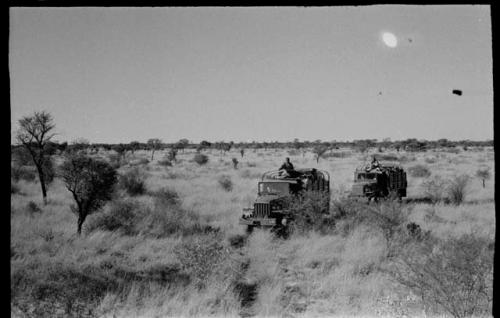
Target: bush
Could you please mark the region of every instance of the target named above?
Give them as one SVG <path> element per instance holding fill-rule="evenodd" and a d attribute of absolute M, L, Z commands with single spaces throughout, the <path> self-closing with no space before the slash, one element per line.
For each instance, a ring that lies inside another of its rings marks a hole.
<path fill-rule="evenodd" d="M 105 212 L 97 215 L 87 223 L 86 229 L 88 232 L 92 232 L 98 229 L 109 231 L 120 231 L 126 235 L 133 235 L 137 234 L 136 227 L 135 229 L 137 216 L 148 214 L 143 210 L 147 210 L 138 202 L 130 199 L 128 200 L 123 200 L 110 203 L 109 209 Z"/>
<path fill-rule="evenodd" d="M 176 160 L 177 153 L 177 149 L 173 148 L 171 148 L 168 153 L 166 159 L 170 162 L 175 162 Z"/>
<path fill-rule="evenodd" d="M 231 179 L 230 176 L 226 175 L 223 175 L 219 177 L 218 182 L 219 186 L 224 190 L 228 192 L 232 191 L 233 187 L 233 184 Z"/>
<path fill-rule="evenodd" d="M 375 206 L 371 206 L 349 199 L 344 199 L 334 202 L 333 210 L 333 216 L 336 221 L 336 230 L 340 235 L 345 236 L 352 232 L 354 228 L 364 224 L 370 227 L 376 227 L 381 231 L 389 244 L 394 236 L 408 220 L 408 215 L 407 211 L 403 210 L 400 204 L 394 201 L 389 201 Z"/>
<path fill-rule="evenodd" d="M 162 189 L 152 194 L 154 199 L 154 206 L 151 208 L 133 199 L 123 199 L 112 203 L 107 211 L 94 217 L 89 223 L 86 229 L 90 232 L 97 230 L 118 231 L 125 235 L 133 236 L 139 234 L 157 238 L 178 234 L 185 236 L 206 233 L 217 232 L 217 230 L 207 225 L 202 225 L 199 216 L 193 212 L 183 210 L 180 206 L 180 201 L 177 195 L 174 191 L 166 189 Z"/>
<path fill-rule="evenodd" d="M 430 179 L 423 182 L 422 185 L 424 192 L 425 197 L 430 199 L 433 204 L 434 202 L 434 204 L 439 202 L 444 198 L 446 186 L 446 181 L 439 176 L 434 176 L 434 177 Z"/>
<path fill-rule="evenodd" d="M 36 167 L 32 166 L 18 166 L 17 164 L 13 164 L 12 166 L 11 164 L 11 178 L 15 181 L 24 180 L 30 182 L 35 181 L 37 177 Z"/>
<path fill-rule="evenodd" d="M 446 311 L 454 317 L 466 317 L 490 315 L 492 306 L 493 256 L 494 244 L 489 240 L 469 233 L 458 238 L 452 238 L 444 240 L 429 239 L 406 246 L 391 267 L 389 271 L 394 279 L 415 294 L 421 297 L 422 301 L 426 307 L 433 309 L 432 315 L 442 314 L 438 311 Z"/>
<path fill-rule="evenodd" d="M 110 164 L 114 169 L 118 169 L 119 168 L 124 164 L 123 160 L 122 155 L 113 152 L 108 155 L 108 159 Z"/>
<path fill-rule="evenodd" d="M 156 204 L 160 204 L 164 206 L 172 205 L 176 205 L 180 207 L 181 201 L 177 193 L 173 190 L 167 188 L 163 188 L 151 194 L 154 196 L 155 202 Z"/>
<path fill-rule="evenodd" d="M 411 176 L 414 177 L 429 177 L 431 174 L 430 170 L 425 166 L 423 165 L 416 165 L 414 166 L 409 168 L 408 170 Z"/>
<path fill-rule="evenodd" d="M 163 159 L 158 161 L 158 165 L 160 165 L 166 167 L 170 167 L 172 166 L 172 162 L 170 160 L 166 159 Z"/>
<path fill-rule="evenodd" d="M 482 185 L 484 189 L 485 187 L 485 180 L 486 180 L 490 179 L 491 175 L 490 172 L 489 167 L 484 167 L 486 168 L 481 168 L 476 171 L 476 177 L 477 177 L 482 180 Z"/>
<path fill-rule="evenodd" d="M 27 205 L 27 210 L 29 214 L 40 213 L 41 211 L 40 207 L 33 201 L 29 201 L 29 203 Z"/>
<path fill-rule="evenodd" d="M 145 184 L 146 178 L 145 174 L 137 168 L 133 168 L 133 169 L 127 172 L 119 177 L 119 185 L 128 192 L 127 193 L 133 196 L 137 195 L 141 195 L 146 192 L 146 188 Z"/>
<path fill-rule="evenodd" d="M 209 160 L 207 155 L 203 154 L 196 154 L 193 159 L 193 161 L 200 165 L 202 165 L 206 164 Z"/>
<path fill-rule="evenodd" d="M 239 161 L 238 162 L 237 158 L 232 158 L 233 168 L 236 169 L 237 169 L 237 168 Z"/>
<path fill-rule="evenodd" d="M 97 315 L 89 308 L 96 308 L 106 293 L 111 290 L 117 290 L 118 286 L 117 281 L 111 279 L 99 271 L 82 269 L 60 262 L 52 262 L 43 266 L 36 266 L 33 270 L 33 264 L 18 266 L 12 270 L 11 279 L 12 277 L 11 290 L 15 296 L 15 306 L 31 317 L 60 317 L 62 308 L 65 317 L 91 317 Z"/>
<path fill-rule="evenodd" d="M 453 204 L 458 205 L 462 203 L 465 199 L 467 193 L 467 189 L 470 179 L 469 175 L 461 175 L 453 178 L 450 182 L 447 188 L 448 198 Z"/>
<path fill-rule="evenodd" d="M 313 230 L 318 231 L 323 233 L 327 232 L 334 227 L 334 222 L 329 210 L 329 202 L 330 198 L 328 194 L 317 192 L 306 192 L 297 197 L 291 196 L 287 199 L 287 203 L 289 206 L 291 217 L 293 218 L 292 231 L 298 233 L 304 233 Z"/>

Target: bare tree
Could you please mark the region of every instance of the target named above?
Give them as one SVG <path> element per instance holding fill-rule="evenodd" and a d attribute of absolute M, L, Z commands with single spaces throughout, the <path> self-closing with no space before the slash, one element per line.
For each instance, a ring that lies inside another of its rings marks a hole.
<path fill-rule="evenodd" d="M 153 161 L 154 157 L 154 152 L 159 149 L 162 143 L 162 142 L 160 139 L 156 138 L 152 138 L 147 141 L 147 143 L 150 149 L 152 150 L 151 161 Z"/>
<path fill-rule="evenodd" d="M 36 167 L 38 174 L 41 187 L 44 204 L 47 204 L 47 180 L 44 167 L 47 165 L 46 161 L 50 159 L 47 144 L 55 134 L 51 133 L 55 126 L 53 119 L 50 113 L 44 111 L 40 112 L 36 112 L 31 116 L 26 116 L 19 120 L 19 128 L 16 137 L 17 141 L 25 147 L 29 153 Z"/>
<path fill-rule="evenodd" d="M 72 193 L 76 206 L 72 206 L 72 211 L 78 215 L 77 228 L 77 232 L 80 236 L 83 223 L 88 215 L 100 209 L 111 197 L 113 192 L 113 188 L 117 180 L 117 175 L 116 171 L 111 165 L 104 161 L 96 160 L 81 154 L 70 156 L 61 167 L 61 176 L 68 190 Z"/>

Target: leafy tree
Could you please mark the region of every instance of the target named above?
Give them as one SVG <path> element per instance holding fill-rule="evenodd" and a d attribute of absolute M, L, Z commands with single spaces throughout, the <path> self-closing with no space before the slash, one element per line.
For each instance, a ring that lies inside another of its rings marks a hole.
<path fill-rule="evenodd" d="M 127 145 L 121 143 L 119 144 L 115 145 L 111 148 L 120 156 L 120 158 L 124 157 L 127 150 Z"/>
<path fill-rule="evenodd" d="M 237 158 L 232 158 L 233 168 L 236 169 L 237 169 L 237 168 L 239 161 L 238 162 Z"/>
<path fill-rule="evenodd" d="M 482 180 L 482 184 L 484 189 L 485 187 L 485 180 L 487 180 L 491 178 L 489 167 L 485 167 L 487 168 L 479 169 L 476 172 L 476 177 L 477 177 Z"/>
<path fill-rule="evenodd" d="M 320 145 L 318 146 L 316 146 L 313 150 L 314 155 L 316 160 L 318 164 L 319 163 L 319 159 L 328 151 L 328 148 L 324 146 Z"/>
<path fill-rule="evenodd" d="M 111 199 L 114 187 L 117 180 L 117 171 L 106 162 L 94 159 L 81 154 L 76 154 L 66 159 L 61 168 L 61 176 L 68 190 L 72 193 L 76 206 L 71 207 L 72 211 L 78 215 L 77 228 L 77 232 L 80 236 L 83 223 L 85 222 L 87 216 L 99 210 L 107 201 Z"/>
<path fill-rule="evenodd" d="M 176 148 L 171 148 L 169 152 L 168 151 L 167 159 L 172 162 L 176 162 L 177 150 Z"/>
<path fill-rule="evenodd" d="M 184 150 L 189 144 L 189 140 L 184 138 L 185 139 L 180 139 L 176 144 L 176 148 L 182 150 L 183 153 L 184 151 Z"/>
<path fill-rule="evenodd" d="M 38 174 L 41 187 L 44 204 L 47 204 L 47 179 L 44 167 L 47 165 L 47 160 L 50 160 L 50 156 L 48 152 L 47 143 L 52 139 L 54 135 L 52 132 L 55 126 L 52 116 L 50 113 L 44 111 L 40 112 L 36 112 L 31 116 L 26 116 L 19 120 L 19 128 L 17 132 L 16 139 L 29 153 L 36 167 Z"/>
<path fill-rule="evenodd" d="M 204 140 L 202 141 L 201 141 L 200 145 L 204 148 L 209 148 L 213 145 L 209 142 Z"/>
<path fill-rule="evenodd" d="M 151 157 L 151 161 L 153 161 L 154 157 L 154 152 L 159 149 L 160 149 L 162 142 L 160 139 L 156 138 L 152 138 L 147 141 L 147 143 L 149 147 L 152 152 Z"/>
<path fill-rule="evenodd" d="M 130 141 L 129 147 L 132 153 L 133 155 L 135 151 L 139 149 L 140 145 L 141 144 L 137 141 L 132 141 L 131 143 Z"/>

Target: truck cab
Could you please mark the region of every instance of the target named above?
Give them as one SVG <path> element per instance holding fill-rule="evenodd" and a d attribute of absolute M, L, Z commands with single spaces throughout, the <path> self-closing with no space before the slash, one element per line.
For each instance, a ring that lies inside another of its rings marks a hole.
<path fill-rule="evenodd" d="M 406 173 L 399 165 L 382 165 L 374 169 L 369 166 L 357 168 L 354 173 L 354 181 L 351 192 L 349 196 L 356 198 L 365 198 L 377 200 L 380 198 L 386 198 L 391 197 L 400 199 L 407 196 L 406 195 L 407 184 Z"/>
<path fill-rule="evenodd" d="M 297 176 L 293 178 L 289 177 L 283 177 L 280 171 L 269 171 L 263 174 L 258 184 L 258 190 L 257 197 L 254 202 L 253 207 L 243 208 L 243 213 L 239 221 L 239 224 L 248 226 L 249 229 L 258 226 L 285 226 L 291 220 L 287 204 L 287 198 L 291 195 L 297 196 L 306 191 L 318 191 L 330 193 L 329 174 L 325 171 L 312 169 L 301 169 L 295 170 Z"/>

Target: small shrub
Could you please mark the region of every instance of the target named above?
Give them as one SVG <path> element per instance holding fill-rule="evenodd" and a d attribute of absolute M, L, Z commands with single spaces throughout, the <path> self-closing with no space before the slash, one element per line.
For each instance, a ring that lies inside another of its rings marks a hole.
<path fill-rule="evenodd" d="M 209 160 L 207 155 L 203 154 L 195 154 L 193 161 L 200 165 L 204 165 L 204 164 L 208 163 Z"/>
<path fill-rule="evenodd" d="M 168 153 L 167 156 L 166 160 L 168 160 L 170 162 L 176 162 L 177 159 L 176 158 L 178 150 L 174 148 L 171 148 Z"/>
<path fill-rule="evenodd" d="M 287 199 L 291 215 L 293 219 L 292 227 L 292 231 L 298 233 L 304 233 L 313 230 L 324 232 L 328 232 L 335 225 L 329 210 L 329 202 L 330 198 L 327 194 L 315 192 L 305 192 L 304 194 L 298 197 L 291 196 Z"/>
<path fill-rule="evenodd" d="M 250 167 L 255 167 L 258 165 L 256 163 L 252 162 L 247 162 L 247 166 Z"/>
<path fill-rule="evenodd" d="M 27 210 L 29 214 L 40 213 L 41 211 L 40 207 L 33 201 L 30 201 L 27 205 Z"/>
<path fill-rule="evenodd" d="M 425 197 L 430 199 L 433 204 L 440 202 L 444 197 L 445 195 L 446 184 L 446 181 L 439 176 L 434 176 L 434 177 L 430 179 L 423 182 L 422 185 L 424 192 Z"/>
<path fill-rule="evenodd" d="M 477 177 L 482 180 L 482 185 L 484 189 L 485 187 L 485 180 L 487 180 L 491 178 L 489 167 L 485 167 L 487 168 L 481 168 L 476 171 L 476 177 Z"/>
<path fill-rule="evenodd" d="M 86 229 L 88 232 L 92 232 L 98 229 L 100 230 L 113 231 L 119 230 L 126 235 L 132 235 L 136 234 L 135 224 L 136 224 L 136 216 L 147 214 L 143 212 L 145 209 L 138 201 L 130 200 L 122 200 L 111 203 L 108 210 L 105 212 L 97 215 L 87 223 Z"/>
<path fill-rule="evenodd" d="M 145 183 L 146 177 L 144 173 L 140 170 L 138 168 L 134 168 L 119 177 L 119 183 L 121 187 L 127 191 L 127 193 L 133 196 L 137 195 L 141 195 L 146 192 L 146 188 Z"/>
<path fill-rule="evenodd" d="M 412 177 L 420 177 L 422 178 L 429 177 L 431 174 L 430 170 L 425 166 L 423 165 L 416 165 L 414 166 L 409 168 L 408 170 L 409 172 Z"/>
<path fill-rule="evenodd" d="M 122 155 L 114 152 L 108 155 L 108 160 L 110 164 L 114 169 L 118 169 L 119 168 L 124 164 L 123 160 Z"/>
<path fill-rule="evenodd" d="M 228 192 L 233 190 L 233 183 L 229 175 L 223 175 L 219 177 L 218 182 L 219 186 L 224 190 Z"/>
<path fill-rule="evenodd" d="M 170 160 L 166 159 L 163 159 L 158 161 L 158 165 L 160 165 L 166 167 L 170 167 L 172 166 L 172 162 Z"/>
<path fill-rule="evenodd" d="M 19 166 L 15 164 L 11 166 L 11 178 L 16 181 L 23 180 L 30 182 L 31 182 L 35 181 L 37 177 L 36 168 L 33 166 Z"/>
<path fill-rule="evenodd" d="M 453 204 L 458 205 L 462 203 L 465 199 L 470 178 L 468 175 L 461 175 L 453 178 L 450 182 L 447 188 L 448 198 Z"/>
<path fill-rule="evenodd" d="M 239 161 L 238 162 L 237 158 L 232 158 L 233 168 L 236 169 L 237 169 L 237 168 Z"/>
<path fill-rule="evenodd" d="M 153 193 L 152 194 L 157 204 L 160 203 L 163 205 L 180 205 L 181 203 L 179 196 L 176 191 L 167 188 L 163 188 Z"/>

